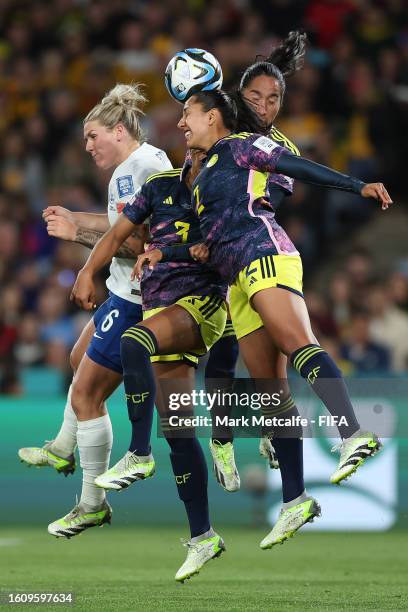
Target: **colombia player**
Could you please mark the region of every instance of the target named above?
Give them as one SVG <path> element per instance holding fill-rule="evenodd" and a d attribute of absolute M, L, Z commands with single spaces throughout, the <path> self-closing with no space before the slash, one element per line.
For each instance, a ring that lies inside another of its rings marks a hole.
<path fill-rule="evenodd" d="M 183 263 L 174 261 L 180 253 L 184 258 L 187 245 L 201 240 L 199 221 L 192 211 L 190 187 L 192 180 L 189 163 L 183 170 L 178 169 L 151 176 L 136 195 L 135 199 L 125 207 L 121 216 L 95 247 L 75 283 L 72 294 L 79 306 L 89 309 L 95 301 L 94 274 L 105 265 L 120 246 L 146 219 L 150 218 L 150 240 L 146 257 L 159 261 L 153 270 L 146 269 L 141 285 L 144 314 L 143 323 L 130 327 L 122 336 L 121 354 L 128 411 L 138 439 L 138 453 L 147 457 L 150 453 L 150 437 L 154 405 L 156 401 L 166 439 L 171 449 L 170 457 L 180 498 L 184 502 L 190 526 L 191 538 L 187 543 L 188 550 L 187 559 L 176 575 L 176 580 L 183 581 L 199 571 L 206 562 L 220 554 L 224 548 L 223 540 L 212 529 L 209 518 L 207 488 L 208 475 L 204 454 L 191 426 L 182 422 L 193 414 L 191 408 L 173 413 L 169 411 L 169 393 L 190 393 L 194 387 L 194 366 L 197 362 L 197 356 L 205 353 L 222 336 L 226 319 L 225 295 L 227 287 L 217 272 L 193 260 Z M 96 479 L 96 484 L 109 490 L 122 490 L 136 481 L 152 476 L 155 468 L 153 458 L 135 463 L 134 455 L 128 452 L 116 465 Z M 202 153 L 193 157 L 193 163 L 201 168 Z M 179 426 L 172 426 L 171 417 L 177 416 Z"/>
<path fill-rule="evenodd" d="M 268 134 L 277 142 L 296 155 L 300 154 L 296 146 L 274 127 L 274 122 L 282 106 L 286 87 L 285 78 L 293 74 L 302 68 L 305 54 L 306 35 L 299 32 L 290 32 L 286 39 L 277 47 L 273 48 L 269 56 L 249 66 L 242 75 L 238 93 L 235 99 L 241 109 L 239 130 Z M 298 436 L 289 438 L 276 436 L 279 431 L 275 429 L 273 447 L 269 433 L 261 438 L 260 453 L 268 459 L 271 467 L 277 467 L 279 462 L 282 470 L 287 475 L 283 479 L 283 503 L 295 498 L 304 490 L 303 471 L 303 443 L 300 430 Z M 267 376 L 271 383 L 269 391 L 273 392 L 273 381 L 279 386 L 279 390 L 284 386 L 284 395 L 279 407 L 262 409 L 264 417 L 295 417 L 299 414 L 292 398 L 286 380 L 287 357 L 269 342 L 265 349 L 266 353 L 262 359 L 258 346 L 258 356 L 262 366 L 262 378 Z M 227 491 L 236 491 L 239 487 L 239 476 L 235 464 L 232 440 L 232 429 L 223 427 L 219 433 L 214 427 L 210 449 L 213 457 L 215 472 L 218 481 Z M 223 338 L 212 348 L 206 368 L 206 377 L 214 379 L 221 378 L 225 388 L 228 378 L 233 379 L 237 355 L 237 342 L 230 329 L 226 327 L 227 338 Z M 293 191 L 293 179 L 277 172 L 271 172 L 268 179 L 269 201 L 275 211 Z M 212 410 L 213 415 L 230 413 L 216 404 Z M 256 114 L 246 117 L 244 104 L 249 104 Z M 210 387 L 217 387 L 217 381 L 213 380 Z M 270 369 L 266 372 L 266 363 Z M 263 325 L 259 320 L 259 328 Z"/>
<path fill-rule="evenodd" d="M 195 93 L 185 104 L 179 127 L 184 132 L 187 146 L 200 149 L 207 154 L 207 163 L 193 184 L 194 203 L 203 236 L 210 253 L 209 263 L 218 270 L 222 277 L 231 286 L 230 305 L 232 320 L 248 370 L 254 378 L 262 375 L 258 349 L 265 355 L 269 346 L 277 347 L 289 358 L 297 371 L 306 379 L 332 415 L 346 418 L 347 426 L 338 427 L 343 440 L 338 468 L 331 477 L 331 482 L 339 483 L 354 472 L 367 458 L 380 448 L 380 442 L 373 433 L 360 431 L 341 373 L 331 358 L 319 345 L 312 331 L 302 292 L 302 269 L 300 257 L 291 241 L 276 221 L 274 212 L 268 200 L 268 172 L 277 172 L 302 180 L 349 191 L 377 199 L 385 210 L 392 201 L 381 183 L 367 184 L 292 154 L 268 137 L 257 134 L 233 134 L 236 117 L 235 102 L 223 91 Z M 276 525 L 261 543 L 261 548 L 268 548 L 292 535 L 296 530 L 319 513 L 318 504 L 304 493 L 285 505 Z"/>

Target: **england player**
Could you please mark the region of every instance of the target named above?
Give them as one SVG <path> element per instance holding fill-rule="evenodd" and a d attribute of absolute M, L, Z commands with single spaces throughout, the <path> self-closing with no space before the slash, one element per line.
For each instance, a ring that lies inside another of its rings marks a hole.
<path fill-rule="evenodd" d="M 83 475 L 82 493 L 78 505 L 63 518 L 50 524 L 48 528 L 50 534 L 63 537 L 71 537 L 90 527 L 110 522 L 111 509 L 105 498 L 105 491 L 94 484 L 94 479 L 108 469 L 112 440 L 112 428 L 105 402 L 122 381 L 122 367 L 120 357 L 120 337 L 125 330 L 142 318 L 140 283 L 130 280 L 135 257 L 143 251 L 147 233 L 147 226 L 134 227 L 132 235 L 113 257 L 107 282 L 109 297 L 86 326 L 71 353 L 71 362 L 74 372 L 72 384 L 68 393 L 63 422 L 56 438 L 41 448 L 23 448 L 19 450 L 20 459 L 29 465 L 49 466 L 66 475 L 75 471 L 74 449 L 78 445 Z M 90 111 L 84 120 L 84 137 L 86 149 L 98 167 L 104 170 L 114 168 L 108 190 L 108 210 L 106 214 L 74 213 L 56 205 L 45 209 L 44 216 L 49 234 L 92 247 L 116 220 L 127 203 L 133 199 L 136 192 L 149 175 L 172 168 L 165 153 L 144 141 L 139 120 L 143 114 L 142 107 L 146 100 L 139 85 L 118 84 Z M 129 449 L 133 451 L 135 442 L 132 437 Z"/>
<path fill-rule="evenodd" d="M 230 307 L 233 323 L 248 370 L 254 378 L 262 376 L 263 357 L 277 347 L 287 356 L 300 375 L 306 379 L 332 415 L 345 418 L 347 426 L 338 427 L 342 440 L 339 466 L 331 477 L 331 482 L 338 484 L 353 473 L 371 455 L 382 446 L 375 434 L 362 431 L 354 413 L 342 375 L 333 360 L 319 345 L 312 331 L 302 292 L 302 267 L 298 252 L 282 228 L 277 224 L 274 211 L 269 202 L 268 173 L 277 172 L 303 181 L 350 191 L 364 197 L 377 199 L 385 210 L 392 202 L 382 183 L 367 184 L 292 154 L 266 136 L 246 133 L 234 134 L 237 110 L 233 100 L 223 91 L 195 93 L 185 104 L 179 127 L 184 132 L 187 146 L 200 149 L 207 154 L 207 163 L 193 184 L 195 206 L 204 240 L 210 252 L 209 262 L 231 286 Z M 261 543 L 261 548 L 269 548 L 289 537 L 321 511 L 317 502 L 303 491 L 298 497 L 285 504 L 276 525 Z"/>
<path fill-rule="evenodd" d="M 158 407 L 164 433 L 171 450 L 170 458 L 180 499 L 184 502 L 190 528 L 191 539 L 186 543 L 188 550 L 187 559 L 176 574 L 176 580 L 182 581 L 197 573 L 207 561 L 220 555 L 224 549 L 224 542 L 211 526 L 208 507 L 207 484 L 208 478 L 205 457 L 191 425 L 191 417 L 194 413 L 191 407 L 172 413 L 169 409 L 169 393 L 190 394 L 194 388 L 194 370 L 199 356 L 205 353 L 222 335 L 226 319 L 225 295 L 227 287 L 216 271 L 193 260 L 183 263 L 179 261 L 191 244 L 201 240 L 198 220 L 192 210 L 190 189 L 193 173 L 197 174 L 201 167 L 202 154 L 193 153 L 191 163 L 187 162 L 184 168 L 160 173 L 150 177 L 110 230 L 97 243 L 77 279 L 71 294 L 78 305 L 89 310 L 95 299 L 94 274 L 101 269 L 123 243 L 146 219 L 150 218 L 150 234 L 148 250 L 138 260 L 138 271 L 145 261 L 155 269 L 145 268 L 141 286 L 144 313 L 143 322 L 129 328 L 122 336 L 121 353 L 128 410 L 137 438 L 137 454 L 150 455 L 150 438 L 154 404 Z M 134 454 L 128 452 L 117 464 L 96 479 L 96 484 L 108 490 L 122 490 L 139 480 L 152 476 L 154 472 L 153 459 L 148 471 L 134 461 Z"/>

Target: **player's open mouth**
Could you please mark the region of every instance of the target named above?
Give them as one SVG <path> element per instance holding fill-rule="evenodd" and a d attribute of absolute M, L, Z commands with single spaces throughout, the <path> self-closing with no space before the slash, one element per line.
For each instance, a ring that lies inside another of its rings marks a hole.
<path fill-rule="evenodd" d="M 192 135 L 192 132 L 190 130 L 186 130 L 184 134 L 187 141 Z"/>

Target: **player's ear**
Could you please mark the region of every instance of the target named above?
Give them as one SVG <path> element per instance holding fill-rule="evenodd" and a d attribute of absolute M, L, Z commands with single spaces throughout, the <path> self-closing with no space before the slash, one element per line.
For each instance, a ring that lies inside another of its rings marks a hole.
<path fill-rule="evenodd" d="M 216 123 L 217 119 L 217 110 L 213 108 L 209 110 L 207 115 L 208 119 L 208 124 L 209 126 L 213 126 Z"/>
<path fill-rule="evenodd" d="M 122 123 L 118 123 L 114 128 L 114 133 L 117 141 L 121 141 L 124 135 L 125 128 L 124 127 Z"/>

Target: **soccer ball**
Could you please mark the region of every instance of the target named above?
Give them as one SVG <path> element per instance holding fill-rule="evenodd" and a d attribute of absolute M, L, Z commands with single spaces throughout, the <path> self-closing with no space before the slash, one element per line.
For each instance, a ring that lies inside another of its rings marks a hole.
<path fill-rule="evenodd" d="M 191 96 L 195 93 L 202 91 L 207 91 L 221 88 L 223 79 L 222 70 L 218 60 L 210 53 L 201 49 L 190 48 L 177 53 L 170 61 L 165 72 L 165 81 L 166 87 L 171 96 L 177 101 L 183 103 Z"/>

